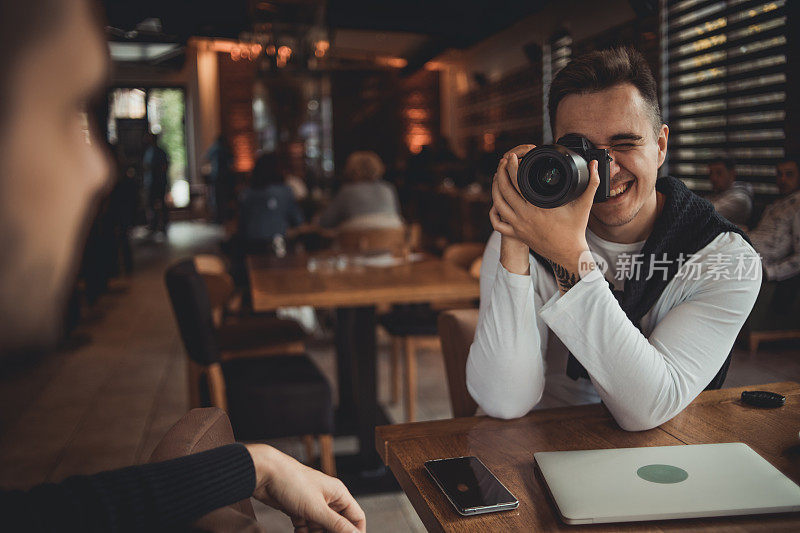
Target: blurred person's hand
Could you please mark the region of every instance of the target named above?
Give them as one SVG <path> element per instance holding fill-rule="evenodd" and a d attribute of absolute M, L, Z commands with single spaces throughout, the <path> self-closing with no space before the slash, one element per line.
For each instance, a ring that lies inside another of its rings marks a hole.
<path fill-rule="evenodd" d="M 290 517 L 297 532 L 330 531 L 337 533 L 364 533 L 366 529 L 366 519 L 363 511 L 341 481 L 308 467 L 270 446 L 262 444 L 254 444 L 246 446 L 253 459 L 256 471 L 256 486 L 253 496 L 264 503 L 285 513 Z"/>
<path fill-rule="evenodd" d="M 501 261 L 506 269 L 513 273 L 526 274 L 529 267 L 527 248 L 532 249 L 556 265 L 562 266 L 571 272 L 576 272 L 580 254 L 588 249 L 585 234 L 596 190 L 599 184 L 599 178 L 596 161 L 590 162 L 590 180 L 586 190 L 578 199 L 559 207 L 550 209 L 539 208 L 527 202 L 519 191 L 517 180 L 518 158 L 533 149 L 535 145 L 521 145 L 506 153 L 499 163 L 492 187 L 493 204 L 490 214 L 492 225 L 502 236 Z"/>

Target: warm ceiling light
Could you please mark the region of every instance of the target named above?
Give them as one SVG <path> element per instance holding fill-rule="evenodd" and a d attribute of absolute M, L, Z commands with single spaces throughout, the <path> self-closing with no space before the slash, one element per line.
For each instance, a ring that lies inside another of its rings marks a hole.
<path fill-rule="evenodd" d="M 446 68 L 446 64 L 445 63 L 432 60 L 425 63 L 424 67 L 426 70 L 435 71 L 440 71 L 445 69 Z"/>
<path fill-rule="evenodd" d="M 283 45 L 285 46 L 280 46 L 277 50 L 277 52 L 278 56 L 287 60 L 289 59 L 292 53 L 292 51 L 290 47 Z"/>
<path fill-rule="evenodd" d="M 253 58 L 257 57 L 260 53 L 262 49 L 262 45 L 255 43 L 248 43 L 228 40 L 214 39 L 210 41 L 209 48 L 217 52 L 229 53 L 233 52 L 240 57 Z"/>
<path fill-rule="evenodd" d="M 393 57 L 386 56 L 382 57 L 378 57 L 374 60 L 377 64 L 391 67 L 396 68 L 403 68 L 407 66 L 407 60 L 403 58 L 399 57 Z"/>
<path fill-rule="evenodd" d="M 325 55 L 328 50 L 330 46 L 329 42 L 324 40 L 320 40 L 315 45 L 315 55 L 317 58 L 321 58 Z"/>

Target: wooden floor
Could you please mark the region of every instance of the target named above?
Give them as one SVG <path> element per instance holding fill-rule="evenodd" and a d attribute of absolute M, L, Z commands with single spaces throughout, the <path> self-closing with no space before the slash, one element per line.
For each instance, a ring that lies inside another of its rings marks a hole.
<path fill-rule="evenodd" d="M 182 221 L 171 226 L 168 242 L 137 241 L 135 252 L 137 273 L 99 301 L 77 330 L 72 346 L 4 372 L 0 381 L 0 487 L 23 488 L 46 481 L 58 481 L 70 475 L 93 472 L 145 461 L 163 434 L 187 409 L 185 357 L 163 283 L 163 270 L 172 260 L 201 251 L 214 251 L 221 233 L 214 226 Z M 726 385 L 735 386 L 786 380 L 800 381 L 800 343 L 785 342 L 765 345 L 756 357 L 750 357 L 742 350 L 736 351 Z M 440 353 L 433 351 L 420 352 L 419 369 L 418 419 L 429 420 L 451 417 Z M 359 497 L 372 531 L 397 532 L 425 530 L 403 494 Z M 547 388 L 539 408 L 587 403 L 599 401 L 588 381 L 574 382 L 564 376 L 564 361 L 548 361 Z M 321 338 L 311 343 L 308 350 L 335 387 L 335 358 L 330 339 Z M 293 531 L 288 518 L 260 504 L 256 511 L 269 531 Z M 379 363 L 380 397 L 388 403 L 388 341 L 382 335 L 379 339 Z M 302 460 L 301 442 L 287 439 L 272 443 Z M 335 450 L 345 452 L 355 447 L 354 438 L 336 439 Z M 385 405 L 392 419 L 402 421 L 402 407 Z"/>

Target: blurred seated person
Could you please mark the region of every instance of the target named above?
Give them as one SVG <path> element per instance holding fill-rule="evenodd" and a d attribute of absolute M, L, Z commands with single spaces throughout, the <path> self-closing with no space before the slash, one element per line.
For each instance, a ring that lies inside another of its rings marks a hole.
<path fill-rule="evenodd" d="M 239 220 L 238 233 L 247 249 L 272 244 L 276 237 L 285 237 L 289 228 L 298 226 L 304 222 L 304 217 L 296 202 L 292 189 L 285 182 L 279 155 L 275 153 L 265 153 L 258 158 L 253 169 L 249 185 L 239 195 Z"/>
<path fill-rule="evenodd" d="M 319 225 L 326 228 L 369 229 L 395 228 L 404 226 L 400 213 L 400 206 L 397 192 L 394 186 L 382 179 L 385 171 L 385 167 L 379 156 L 371 151 L 356 151 L 347 158 L 344 171 L 345 183 L 319 218 Z"/>
<path fill-rule="evenodd" d="M 755 249 L 761 256 L 765 279 L 771 281 L 782 281 L 800 274 L 800 176 L 797 159 L 791 158 L 777 164 L 776 184 L 782 197 L 767 207 L 758 225 L 749 235 Z"/>
<path fill-rule="evenodd" d="M 300 202 L 308 198 L 309 194 L 308 187 L 304 178 L 305 173 L 304 168 L 305 146 L 303 142 L 293 142 L 288 144 L 282 152 L 284 166 L 283 171 L 283 177 L 284 181 L 292 191 L 295 199 Z"/>
<path fill-rule="evenodd" d="M 717 212 L 730 221 L 741 227 L 746 227 L 749 221 L 753 205 L 753 190 L 751 184 L 736 181 L 735 160 L 719 158 L 709 163 L 709 177 L 714 193 L 707 198 L 714 206 Z"/>
<path fill-rule="evenodd" d="M 59 336 L 58 324 L 77 269 L 79 256 L 99 196 L 108 188 L 108 158 L 86 121 L 86 108 L 103 89 L 108 74 L 108 49 L 89 1 L 34 0 L 22 3 L 11 0 L 0 0 L 0 154 L 0 310 L 0 363 L 17 364 L 22 359 L 53 348 Z M 45 483 L 26 490 L 0 490 L 0 511 L 4 531 L 99 531 L 181 531 L 204 514 L 252 496 L 290 515 L 297 530 L 366 531 L 364 513 L 341 482 L 305 466 L 266 444 L 232 444 L 176 459 L 87 475 L 73 476 L 56 483 Z"/>

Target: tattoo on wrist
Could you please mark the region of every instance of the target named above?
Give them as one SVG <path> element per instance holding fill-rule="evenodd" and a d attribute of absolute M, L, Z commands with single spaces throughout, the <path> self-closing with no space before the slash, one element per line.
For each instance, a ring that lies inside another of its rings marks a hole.
<path fill-rule="evenodd" d="M 563 266 L 549 259 L 546 260 L 553 270 L 557 281 L 561 289 L 565 292 L 572 288 L 574 286 L 580 281 L 580 277 Z"/>

